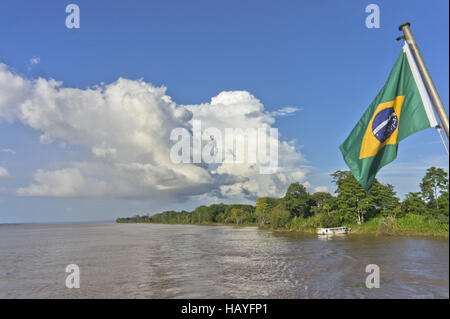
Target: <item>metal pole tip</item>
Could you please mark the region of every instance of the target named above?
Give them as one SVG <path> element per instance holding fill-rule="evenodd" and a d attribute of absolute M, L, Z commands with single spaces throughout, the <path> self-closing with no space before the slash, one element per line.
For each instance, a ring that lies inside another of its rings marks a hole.
<path fill-rule="evenodd" d="M 402 31 L 403 27 L 408 26 L 408 27 L 412 24 L 410 22 L 406 22 L 404 23 L 399 26 L 399 30 Z"/>

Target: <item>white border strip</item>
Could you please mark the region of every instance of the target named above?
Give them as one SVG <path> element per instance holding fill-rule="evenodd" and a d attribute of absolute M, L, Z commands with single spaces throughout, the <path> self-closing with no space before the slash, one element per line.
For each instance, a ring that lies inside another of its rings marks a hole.
<path fill-rule="evenodd" d="M 418 69 L 416 64 L 412 56 L 409 46 L 405 40 L 403 50 L 406 54 L 409 65 L 413 75 L 414 79 L 419 91 L 426 113 L 430 123 L 430 127 L 435 127 L 438 125 L 431 103 L 430 99 L 426 90 Z"/>

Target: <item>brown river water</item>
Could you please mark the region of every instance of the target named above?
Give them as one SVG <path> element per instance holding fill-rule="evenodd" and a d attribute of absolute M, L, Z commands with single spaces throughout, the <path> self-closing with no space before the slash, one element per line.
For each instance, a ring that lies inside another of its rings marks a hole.
<path fill-rule="evenodd" d="M 30 225 L 0 225 L 0 298 L 449 298 L 449 239 L 414 238 L 362 235 L 354 234 L 323 238 L 310 234 L 276 233 L 249 227 L 137 224 L 92 223 L 86 224 Z M 66 275 L 65 269 L 68 264 L 77 264 L 80 270 L 80 289 L 69 289 L 65 287 Z M 365 282 L 367 275 L 365 266 L 369 264 L 377 264 L 380 269 L 380 288 L 367 289 Z"/>

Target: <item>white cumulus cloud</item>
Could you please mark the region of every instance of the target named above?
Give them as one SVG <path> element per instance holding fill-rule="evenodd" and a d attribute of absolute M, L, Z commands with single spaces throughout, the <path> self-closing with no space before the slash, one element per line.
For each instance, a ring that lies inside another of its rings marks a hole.
<path fill-rule="evenodd" d="M 174 128 L 185 128 L 192 133 L 192 120 L 201 120 L 203 128 L 213 127 L 223 130 L 227 128 L 270 128 L 274 125 L 276 115 L 265 111 L 262 103 L 247 91 L 222 92 L 209 102 L 197 105 L 178 105 L 167 95 L 165 87 L 156 87 L 141 80 L 129 80 L 121 78 L 110 84 L 84 89 L 66 88 L 59 82 L 52 79 L 26 79 L 14 73 L 5 65 L 0 63 L 0 117 L 10 121 L 18 121 L 40 132 L 40 143 L 51 143 L 57 139 L 62 143 L 80 146 L 87 151 L 85 160 L 68 163 L 56 170 L 41 168 L 34 173 L 33 182 L 18 189 L 17 194 L 28 196 L 75 197 L 176 200 L 202 196 L 214 200 L 253 200 L 258 196 L 281 196 L 292 181 L 306 181 L 308 169 L 303 166 L 305 161 L 293 142 L 279 140 L 279 168 L 275 174 L 261 175 L 258 164 L 240 163 L 223 163 L 214 165 L 182 163 L 177 165 L 170 160 L 170 150 L 174 143 L 169 137 Z M 293 113 L 292 109 L 285 109 L 284 113 Z"/>

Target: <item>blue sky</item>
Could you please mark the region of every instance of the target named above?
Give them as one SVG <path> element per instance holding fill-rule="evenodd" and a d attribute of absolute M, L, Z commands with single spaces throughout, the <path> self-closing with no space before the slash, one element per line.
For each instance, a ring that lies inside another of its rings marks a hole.
<path fill-rule="evenodd" d="M 206 103 L 223 91 L 247 91 L 259 100 L 267 112 L 290 106 L 300 109 L 289 116 L 277 117 L 275 124 L 284 140 L 293 140 L 307 170 L 305 179 L 313 187 L 328 187 L 332 191 L 329 173 L 346 167 L 338 148 L 383 85 L 403 45 L 394 39 L 401 34 L 397 28 L 403 21 L 411 21 L 412 29 L 442 99 L 448 110 L 449 64 L 449 10 L 447 1 L 218 1 L 60 1 L 36 2 L 3 0 L 0 4 L 0 61 L 15 75 L 31 81 L 39 77 L 63 82 L 62 87 L 85 89 L 97 85 L 113 83 L 119 78 L 144 81 L 158 87 L 167 86 L 166 94 L 178 105 L 195 105 Z M 0 222 L 30 222 L 100 220 L 164 209 L 192 208 L 208 197 L 198 197 L 181 202 L 158 198 L 100 196 L 91 198 L 72 196 L 36 196 L 18 195 L 16 191 L 33 183 L 33 175 L 39 170 L 50 171 L 65 168 L 86 160 L 89 146 L 59 138 L 48 144 L 39 142 L 42 130 L 19 119 L 2 119 L 0 111 L 0 149 L 13 151 L 0 151 L 0 166 L 8 170 L 10 178 L 0 179 Z M 381 170 L 378 177 L 382 182 L 393 184 L 400 195 L 419 189 L 418 184 L 428 166 L 439 166 L 448 169 L 448 158 L 436 132 L 430 129 L 416 134 L 401 142 L 397 161 Z M 81 29 L 67 29 L 65 7 L 70 3 L 79 4 L 81 14 Z M 371 2 L 380 6 L 381 29 L 367 29 L 365 8 Z"/>

